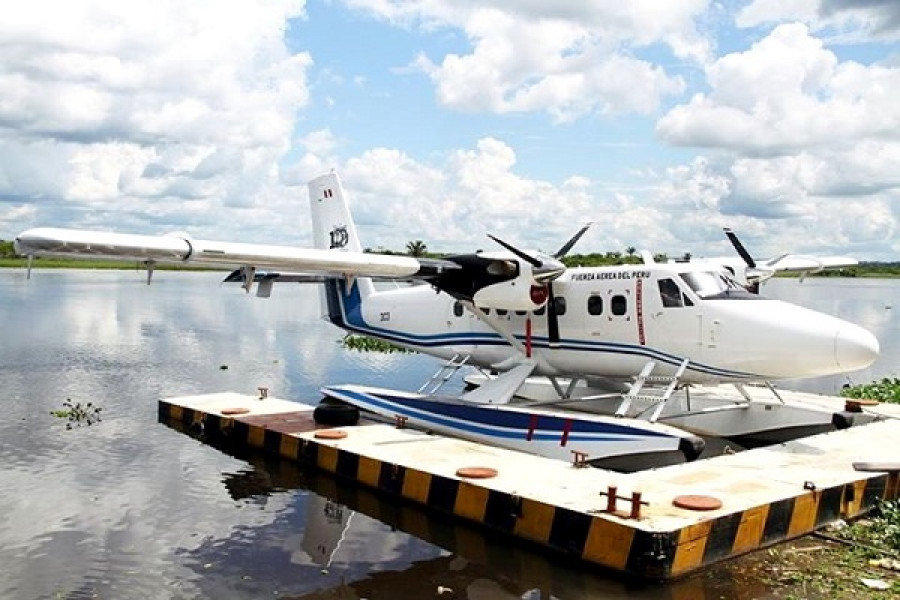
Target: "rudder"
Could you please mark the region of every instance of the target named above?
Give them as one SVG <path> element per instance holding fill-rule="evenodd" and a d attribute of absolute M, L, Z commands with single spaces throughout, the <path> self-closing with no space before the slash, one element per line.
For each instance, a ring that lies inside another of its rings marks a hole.
<path fill-rule="evenodd" d="M 363 248 L 350 212 L 347 197 L 337 173 L 333 171 L 308 181 L 308 186 L 313 233 L 314 248 L 354 252 L 362 252 Z M 334 279 L 325 283 L 322 298 L 328 310 L 328 317 L 335 325 L 345 327 L 343 311 L 360 311 L 362 300 L 374 293 L 374 287 L 370 278 L 359 277 L 350 286 L 340 285 Z M 358 288 L 359 296 L 353 294 L 354 288 Z"/>

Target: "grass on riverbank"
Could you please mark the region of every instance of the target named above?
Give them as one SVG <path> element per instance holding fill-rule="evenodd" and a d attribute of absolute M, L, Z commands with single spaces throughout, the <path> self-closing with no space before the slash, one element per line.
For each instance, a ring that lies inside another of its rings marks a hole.
<path fill-rule="evenodd" d="M 755 598 L 765 597 L 774 600 L 797 600 L 815 598 L 827 598 L 833 600 L 881 600 L 896 599 L 900 593 L 900 500 L 883 502 L 867 517 L 848 525 L 841 523 L 826 531 L 753 553 L 724 566 L 726 575 Z M 722 570 L 714 570 L 708 576 L 723 577 Z"/>

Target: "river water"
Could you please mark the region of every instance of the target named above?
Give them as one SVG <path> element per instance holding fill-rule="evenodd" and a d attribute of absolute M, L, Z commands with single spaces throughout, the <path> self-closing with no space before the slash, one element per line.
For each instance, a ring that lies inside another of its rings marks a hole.
<path fill-rule="evenodd" d="M 413 390 L 439 367 L 434 359 L 420 355 L 360 353 L 340 347 L 341 332 L 319 318 L 318 296 L 309 286 L 282 285 L 265 301 L 219 282 L 221 273 L 157 272 L 150 288 L 138 271 L 36 271 L 28 282 L 20 270 L 0 269 L 0 566 L 0 598 L 291 598 L 320 599 L 519 598 L 526 599 L 635 598 L 765 597 L 766 590 L 708 572 L 668 585 L 639 586 L 499 540 L 412 508 L 383 501 L 370 493 L 259 455 L 232 456 L 157 421 L 157 400 L 166 397 L 224 391 L 252 394 L 265 385 L 273 396 L 316 404 L 321 384 L 354 382 Z M 855 383 L 898 374 L 900 351 L 899 280 L 812 279 L 805 282 L 777 279 L 766 284 L 762 293 L 835 314 L 871 329 L 882 343 L 882 356 L 872 368 L 852 378 Z M 102 422 L 66 429 L 66 420 L 49 414 L 68 401 L 102 406 Z M 783 383 L 788 388 L 827 392 L 837 391 L 847 378 Z"/>

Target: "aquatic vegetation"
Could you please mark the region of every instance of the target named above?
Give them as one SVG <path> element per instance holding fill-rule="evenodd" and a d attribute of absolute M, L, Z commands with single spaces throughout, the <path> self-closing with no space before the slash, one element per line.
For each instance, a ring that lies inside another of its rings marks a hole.
<path fill-rule="evenodd" d="M 840 538 L 852 543 L 865 558 L 876 559 L 885 555 L 900 559 L 900 500 L 893 501 L 880 501 L 871 514 L 865 519 L 840 531 Z"/>
<path fill-rule="evenodd" d="M 55 417 L 67 419 L 66 429 L 72 429 L 73 426 L 90 425 L 101 421 L 101 415 L 102 407 L 96 406 L 91 402 L 84 404 L 77 402 L 73 404 L 71 400 L 67 398 L 63 405 L 64 409 L 50 411 L 50 414 Z"/>
<path fill-rule="evenodd" d="M 878 400 L 879 402 L 896 403 L 900 403 L 900 378 L 884 378 L 879 381 L 858 385 L 846 387 L 841 391 L 841 396 L 849 398 Z"/>
<path fill-rule="evenodd" d="M 365 352 L 379 352 L 392 353 L 396 352 L 403 353 L 412 353 L 412 351 L 379 339 L 359 335 L 347 334 L 338 342 L 345 348 Z"/>
<path fill-rule="evenodd" d="M 722 566 L 731 576 L 742 579 L 749 588 L 761 580 L 772 594 L 765 597 L 797 600 L 811 598 L 828 598 L 836 600 L 855 600 L 862 598 L 876 600 L 897 598 L 900 591 L 900 500 L 881 501 L 866 517 L 851 523 L 839 521 L 824 531 L 756 553 L 744 561 Z"/>

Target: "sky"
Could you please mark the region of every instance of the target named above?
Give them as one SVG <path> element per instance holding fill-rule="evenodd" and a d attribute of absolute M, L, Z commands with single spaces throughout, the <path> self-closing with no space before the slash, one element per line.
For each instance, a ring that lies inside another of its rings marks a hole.
<path fill-rule="evenodd" d="M 720 256 L 734 253 L 721 230 L 731 226 L 755 257 L 793 253 L 850 255 L 862 260 L 900 260 L 900 3 L 893 0 L 627 0 L 158 0 L 153 2 L 126 0 L 31 0 L 4 8 L 0 30 L 0 238 L 9 240 L 26 228 L 48 226 L 152 234 L 180 231 L 202 239 L 306 246 L 311 239 L 306 181 L 334 169 L 344 183 L 364 247 L 402 250 L 410 240 L 424 240 L 429 250 L 451 252 L 496 249 L 487 232 L 521 247 L 555 252 L 583 223 L 595 223 L 573 252 L 623 251 L 628 247 L 676 256 Z"/>

